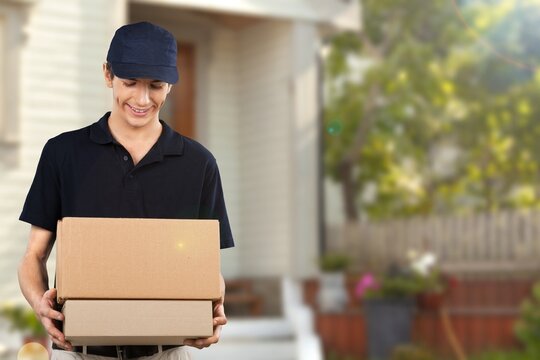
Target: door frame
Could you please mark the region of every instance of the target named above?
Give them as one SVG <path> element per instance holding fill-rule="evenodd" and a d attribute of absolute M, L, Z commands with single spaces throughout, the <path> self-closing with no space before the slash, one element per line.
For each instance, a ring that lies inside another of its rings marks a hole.
<path fill-rule="evenodd" d="M 128 10 L 129 14 L 128 18 L 129 22 L 144 21 L 150 21 L 169 30 L 175 37 L 178 43 L 188 43 L 193 45 L 195 54 L 194 113 L 194 119 L 196 136 L 196 140 L 202 143 L 208 143 L 209 136 L 208 131 L 209 127 L 208 123 L 209 99 L 209 73 L 208 69 L 211 61 L 211 46 L 212 34 L 216 28 L 216 24 L 206 17 L 189 13 L 182 9 L 144 4 L 131 3 Z M 179 69 L 179 81 L 182 81 L 182 69 Z"/>

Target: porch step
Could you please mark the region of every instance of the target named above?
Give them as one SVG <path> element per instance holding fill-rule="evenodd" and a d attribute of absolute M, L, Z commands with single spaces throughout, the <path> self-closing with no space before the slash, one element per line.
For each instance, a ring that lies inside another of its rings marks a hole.
<path fill-rule="evenodd" d="M 224 359 L 245 360 L 296 360 L 296 346 L 294 340 L 263 340 L 255 342 L 243 341 L 228 342 L 224 341 L 205 349 L 200 350 L 193 348 L 189 348 L 194 359 L 201 360 L 220 360 Z"/>
<path fill-rule="evenodd" d="M 229 319 L 229 323 L 223 329 L 220 343 L 200 351 L 192 347 L 193 358 L 199 360 L 220 360 L 224 359 L 247 360 L 323 360 L 322 347 L 320 340 L 314 331 L 314 319 L 311 310 L 302 303 L 302 293 L 298 282 L 287 278 L 282 278 L 282 299 L 284 316 L 277 318 L 267 318 Z"/>
<path fill-rule="evenodd" d="M 290 321 L 284 318 L 233 319 L 229 319 L 228 324 L 224 327 L 219 343 L 208 348 L 201 350 L 190 348 L 192 354 L 194 359 L 201 360 L 233 359 L 238 360 L 292 360 L 296 359 L 297 344 L 293 327 Z"/>
<path fill-rule="evenodd" d="M 293 339 L 295 335 L 292 323 L 287 318 L 266 318 L 244 319 L 234 319 L 229 318 L 228 323 L 223 329 L 222 335 L 220 341 L 237 341 L 266 339 L 284 339 L 286 338 Z"/>

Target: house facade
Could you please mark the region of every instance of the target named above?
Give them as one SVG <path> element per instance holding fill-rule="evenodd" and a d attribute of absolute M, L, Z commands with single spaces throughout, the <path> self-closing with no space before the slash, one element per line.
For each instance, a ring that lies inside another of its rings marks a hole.
<path fill-rule="evenodd" d="M 22 300 L 16 277 L 16 268 L 25 248 L 29 227 L 17 219 L 32 180 L 42 147 L 48 139 L 62 132 L 85 126 L 98 120 L 111 106 L 111 91 L 105 87 L 101 67 L 115 29 L 125 23 L 146 20 L 168 28 L 178 40 L 180 80 L 162 113 L 162 118 L 181 132 L 196 139 L 212 151 L 219 165 L 231 224 L 237 245 L 235 249 L 222 251 L 222 267 L 225 278 L 279 276 L 306 277 L 315 274 L 319 243 L 319 95 L 318 60 L 323 39 L 335 31 L 359 29 L 359 11 L 356 1 L 324 0 L 227 1 L 209 0 L 89 0 L 73 1 L 51 0 L 1 0 L 0 8 L 0 299 Z M 54 250 L 48 265 L 50 274 L 54 274 Z"/>

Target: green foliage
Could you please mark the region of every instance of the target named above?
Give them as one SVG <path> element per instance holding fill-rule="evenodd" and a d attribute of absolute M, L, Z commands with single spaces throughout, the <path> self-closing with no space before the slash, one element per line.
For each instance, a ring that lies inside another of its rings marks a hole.
<path fill-rule="evenodd" d="M 486 351 L 488 352 L 483 352 L 479 354 L 473 355 L 468 358 L 470 360 L 536 360 L 536 358 L 529 357 L 528 355 L 520 351 Z"/>
<path fill-rule="evenodd" d="M 436 360 L 435 356 L 431 352 L 424 348 L 416 345 L 401 345 L 397 347 L 392 353 L 391 360 Z"/>
<path fill-rule="evenodd" d="M 334 253 L 327 253 L 322 256 L 319 260 L 319 265 L 321 270 L 326 272 L 343 271 L 347 270 L 347 269 L 350 264 L 350 258 L 344 254 Z"/>
<path fill-rule="evenodd" d="M 365 298 L 406 298 L 415 296 L 425 291 L 424 279 L 418 274 L 394 274 L 392 275 L 387 275 L 382 277 L 377 288 L 373 288 L 365 290 Z"/>
<path fill-rule="evenodd" d="M 0 316 L 1 316 L 9 321 L 11 330 L 21 332 L 22 334 L 34 337 L 39 337 L 46 336 L 47 334 L 41 323 L 37 318 L 33 310 L 27 306 L 10 304 L 4 304 L 0 310 Z"/>
<path fill-rule="evenodd" d="M 447 288 L 448 284 L 447 283 L 447 279 L 441 273 L 439 269 L 434 269 L 424 276 L 420 276 L 417 274 L 420 278 L 419 277 L 420 286 L 423 292 L 431 292 L 440 293 L 444 292 Z"/>
<path fill-rule="evenodd" d="M 532 359 L 540 359 L 540 282 L 535 284 L 533 288 L 531 298 L 524 301 L 521 306 L 520 313 L 520 317 L 515 327 L 515 333 L 517 337 L 524 345 L 526 354 Z"/>
<path fill-rule="evenodd" d="M 460 1 L 459 13 L 450 0 L 362 0 L 364 29 L 362 34 L 350 33 L 339 34 L 332 41 L 325 65 L 327 100 L 325 110 L 325 171 L 330 178 L 347 186 L 343 200 L 371 218 L 382 218 L 432 214 L 447 214 L 515 208 L 540 208 L 540 148 L 536 144 L 540 131 L 540 73 L 526 66 L 540 64 L 540 33 L 533 31 L 540 18 L 540 6 L 532 2 L 520 2 L 516 0 L 483 2 Z M 469 25 L 462 24 L 461 15 Z"/>
<path fill-rule="evenodd" d="M 406 262 L 401 261 L 392 263 L 383 273 L 375 275 L 372 273 L 364 273 L 355 285 L 355 295 L 359 298 L 404 298 L 416 296 L 420 294 L 437 293 L 442 296 L 448 285 L 449 278 L 443 275 L 436 264 L 436 257 L 430 252 L 417 253 L 413 250 L 407 255 L 408 261 Z"/>
<path fill-rule="evenodd" d="M 330 352 L 326 358 L 326 360 L 361 360 L 361 359 L 352 355 L 340 355 L 334 352 Z"/>

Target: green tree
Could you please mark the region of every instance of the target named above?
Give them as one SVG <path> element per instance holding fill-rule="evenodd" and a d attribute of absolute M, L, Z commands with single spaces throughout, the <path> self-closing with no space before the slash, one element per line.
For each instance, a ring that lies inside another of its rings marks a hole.
<path fill-rule="evenodd" d="M 327 174 L 342 185 L 347 220 L 357 220 L 360 211 L 372 218 L 379 218 L 438 213 L 450 213 L 520 207 L 539 207 L 538 196 L 540 147 L 535 145 L 540 126 L 535 120 L 540 111 L 540 79 L 531 68 L 540 58 L 538 46 L 540 35 L 533 34 L 534 25 L 540 20 L 540 6 L 534 2 L 504 1 L 465 1 L 454 4 L 448 0 L 362 0 L 363 32 L 341 34 L 332 40 L 325 66 L 327 101 L 325 111 L 325 164 Z"/>

